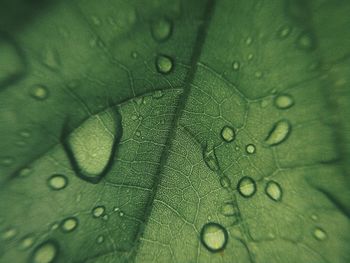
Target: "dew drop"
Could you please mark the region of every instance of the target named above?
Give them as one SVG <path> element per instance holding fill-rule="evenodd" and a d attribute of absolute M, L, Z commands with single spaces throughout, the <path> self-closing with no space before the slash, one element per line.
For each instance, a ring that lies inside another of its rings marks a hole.
<path fill-rule="evenodd" d="M 247 57 L 248 61 L 251 61 L 254 57 L 254 56 L 251 52 L 250 55 L 249 53 Z"/>
<path fill-rule="evenodd" d="M 274 102 L 275 106 L 279 109 L 287 109 L 293 106 L 294 105 L 294 101 L 292 97 L 290 95 L 284 94 L 282 94 L 275 97 Z"/>
<path fill-rule="evenodd" d="M 20 170 L 18 175 L 21 177 L 26 177 L 31 173 L 32 169 L 28 167 L 25 167 Z"/>
<path fill-rule="evenodd" d="M 9 229 L 5 229 L 2 234 L 1 236 L 3 240 L 9 240 L 15 237 L 18 233 L 17 229 L 13 228 L 7 228 Z"/>
<path fill-rule="evenodd" d="M 256 148 L 255 145 L 251 144 L 248 144 L 246 147 L 246 152 L 249 154 L 254 154 L 256 152 Z"/>
<path fill-rule="evenodd" d="M 34 236 L 30 235 L 28 235 L 24 237 L 19 241 L 19 249 L 21 250 L 25 250 L 29 248 L 34 244 L 35 240 Z"/>
<path fill-rule="evenodd" d="M 107 221 L 109 217 L 106 213 L 105 215 L 103 215 L 102 219 L 106 221 Z"/>
<path fill-rule="evenodd" d="M 263 73 L 260 71 L 256 71 L 258 72 L 254 72 L 256 73 L 254 74 L 257 79 L 259 79 L 263 77 Z"/>
<path fill-rule="evenodd" d="M 61 64 L 59 55 L 57 51 L 53 49 L 49 48 L 48 48 L 46 49 L 45 49 L 42 57 L 42 61 L 45 66 L 52 70 L 57 70 L 60 66 Z"/>
<path fill-rule="evenodd" d="M 278 32 L 278 36 L 282 39 L 286 38 L 290 35 L 292 28 L 289 26 L 284 26 L 280 28 Z"/>
<path fill-rule="evenodd" d="M 81 179 L 91 183 L 98 183 L 109 170 L 113 162 L 116 149 L 122 136 L 122 128 L 121 117 L 118 111 L 114 109 L 110 109 L 101 113 L 93 115 L 82 124 L 62 142 L 63 144 L 69 159 L 76 175 Z"/>
<path fill-rule="evenodd" d="M 205 163 L 209 169 L 215 172 L 219 170 L 219 166 L 217 158 L 215 153 L 215 149 L 213 148 L 210 149 L 208 146 L 204 146 L 206 147 L 203 147 L 203 159 Z"/>
<path fill-rule="evenodd" d="M 205 248 L 209 250 L 211 252 L 218 252 L 224 250 L 227 244 L 228 238 L 228 234 L 226 229 L 221 225 L 216 223 L 211 222 L 206 224 L 202 227 L 200 235 L 202 244 L 203 244 Z"/>
<path fill-rule="evenodd" d="M 13 164 L 14 162 L 14 158 L 13 158 L 9 156 L 6 156 L 8 157 L 4 157 L 1 161 L 1 164 L 4 166 L 9 166 Z"/>
<path fill-rule="evenodd" d="M 53 190 L 60 190 L 65 188 L 68 184 L 68 180 L 65 175 L 57 174 L 55 174 L 49 177 L 47 182 L 49 187 Z"/>
<path fill-rule="evenodd" d="M 25 130 L 24 130 L 20 132 L 20 136 L 24 138 L 29 138 L 31 134 L 29 131 Z"/>
<path fill-rule="evenodd" d="M 96 218 L 100 217 L 104 214 L 105 210 L 105 207 L 103 206 L 96 206 L 92 211 L 93 216 Z"/>
<path fill-rule="evenodd" d="M 14 40 L 9 37 L 9 35 L 0 32 L 0 59 L 1 63 L 0 64 L 0 89 L 15 82 L 24 75 L 26 68 L 26 64 L 24 58 L 22 54 L 22 50 L 18 47 Z"/>
<path fill-rule="evenodd" d="M 166 40 L 171 36 L 172 32 L 173 25 L 171 20 L 168 20 L 168 19 L 164 17 L 152 22 L 151 27 L 151 33 L 154 39 L 159 42 L 162 42 Z"/>
<path fill-rule="evenodd" d="M 251 44 L 253 40 L 251 37 L 248 37 L 245 41 L 246 45 L 249 45 L 247 46 L 251 45 Z"/>
<path fill-rule="evenodd" d="M 239 181 L 237 185 L 237 189 L 240 194 L 244 197 L 252 197 L 256 192 L 256 184 L 254 180 L 250 177 L 246 176 L 243 176 Z"/>
<path fill-rule="evenodd" d="M 232 64 L 233 69 L 234 71 L 238 71 L 240 68 L 240 63 L 238 61 L 234 61 Z"/>
<path fill-rule="evenodd" d="M 235 132 L 233 128 L 229 126 L 224 126 L 221 131 L 221 136 L 224 141 L 228 142 L 232 142 L 235 138 Z"/>
<path fill-rule="evenodd" d="M 327 238 L 327 234 L 326 233 L 322 228 L 318 227 L 317 226 L 314 230 L 313 235 L 316 239 L 322 241 L 326 239 Z"/>
<path fill-rule="evenodd" d="M 231 187 L 231 183 L 230 179 L 226 176 L 222 176 L 220 179 L 220 184 L 223 188 L 227 188 Z"/>
<path fill-rule="evenodd" d="M 132 51 L 134 52 L 131 52 L 131 57 L 134 59 L 138 58 L 138 53 L 136 51 Z"/>
<path fill-rule="evenodd" d="M 35 99 L 38 100 L 43 100 L 47 99 L 49 94 L 48 90 L 45 86 L 41 85 L 36 85 L 32 86 L 29 92 L 30 96 Z"/>
<path fill-rule="evenodd" d="M 169 56 L 163 55 L 158 55 L 156 59 L 156 68 L 159 73 L 164 74 L 168 74 L 172 71 L 173 67 L 173 61 Z"/>
<path fill-rule="evenodd" d="M 224 204 L 223 204 L 221 208 L 221 213 L 225 216 L 233 216 L 237 213 L 235 205 L 231 202 L 229 202 Z"/>
<path fill-rule="evenodd" d="M 280 185 L 276 182 L 271 180 L 272 181 L 267 182 L 265 189 L 265 192 L 270 199 L 277 202 L 282 200 L 282 189 Z"/>
<path fill-rule="evenodd" d="M 99 235 L 96 240 L 97 243 L 100 244 L 104 242 L 104 236 L 100 235 Z"/>
<path fill-rule="evenodd" d="M 299 49 L 307 51 L 311 51 L 312 50 L 316 47 L 316 43 L 315 38 L 310 32 L 304 32 L 300 34 L 296 41 L 296 45 Z"/>
<path fill-rule="evenodd" d="M 279 144 L 286 140 L 288 137 L 291 131 L 291 125 L 289 121 L 287 120 L 281 120 L 274 124 L 274 125 L 270 131 L 266 139 L 265 140 L 266 144 L 270 146 L 274 146 Z"/>
<path fill-rule="evenodd" d="M 67 233 L 70 232 L 74 231 L 78 226 L 78 219 L 74 217 L 69 217 L 65 219 L 62 222 L 61 227 L 62 231 Z"/>
<path fill-rule="evenodd" d="M 58 245 L 55 241 L 51 240 L 49 240 L 37 246 L 31 255 L 30 258 L 30 262 L 33 263 L 51 263 L 55 261 L 58 255 L 59 249 Z"/>

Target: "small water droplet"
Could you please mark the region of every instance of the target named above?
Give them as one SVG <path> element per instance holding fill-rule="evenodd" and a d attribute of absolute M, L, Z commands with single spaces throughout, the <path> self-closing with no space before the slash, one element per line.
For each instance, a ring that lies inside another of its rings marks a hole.
<path fill-rule="evenodd" d="M 5 157 L 1 160 L 1 164 L 4 166 L 9 166 L 13 164 L 14 162 L 14 158 L 7 156 L 8 157 Z"/>
<path fill-rule="evenodd" d="M 30 96 L 35 99 L 38 100 L 43 100 L 47 99 L 49 94 L 48 90 L 45 86 L 41 85 L 36 85 L 32 86 L 29 92 Z"/>
<path fill-rule="evenodd" d="M 106 213 L 105 215 L 103 215 L 102 219 L 106 221 L 107 221 L 109 217 Z"/>
<path fill-rule="evenodd" d="M 25 250 L 29 248 L 34 244 L 35 240 L 34 236 L 32 235 L 28 235 L 24 237 L 19 241 L 19 249 L 21 250 Z"/>
<path fill-rule="evenodd" d="M 221 225 L 216 223 L 211 222 L 206 224 L 202 227 L 200 235 L 202 244 L 203 244 L 205 248 L 209 250 L 211 252 L 218 252 L 224 250 L 227 244 L 228 238 L 228 234 L 226 229 Z"/>
<path fill-rule="evenodd" d="M 230 179 L 226 176 L 222 176 L 220 179 L 220 184 L 223 188 L 227 188 L 231 187 L 231 183 Z"/>
<path fill-rule="evenodd" d="M 318 227 L 317 226 L 314 230 L 313 235 L 316 239 L 322 241 L 326 239 L 327 238 L 327 234 L 326 233 L 322 228 Z"/>
<path fill-rule="evenodd" d="M 261 71 L 257 71 L 256 73 L 255 71 L 255 77 L 259 79 L 263 77 L 263 73 Z"/>
<path fill-rule="evenodd" d="M 219 166 L 217 158 L 215 153 L 215 149 L 213 148 L 210 149 L 208 146 L 204 146 L 206 147 L 203 147 L 203 159 L 205 163 L 210 170 L 215 171 L 215 172 L 219 170 Z"/>
<path fill-rule="evenodd" d="M 246 176 L 243 176 L 239 181 L 237 185 L 237 189 L 240 194 L 244 197 L 252 197 L 256 192 L 256 184 L 254 180 L 250 177 Z"/>
<path fill-rule="evenodd" d="M 20 136 L 24 138 L 29 138 L 31 134 L 29 131 L 25 130 L 24 130 L 20 132 Z"/>
<path fill-rule="evenodd" d="M 132 115 L 131 118 L 133 121 L 137 120 L 138 118 L 138 116 L 136 115 Z"/>
<path fill-rule="evenodd" d="M 59 223 L 58 222 L 54 222 L 50 227 L 49 229 L 52 231 L 53 231 L 59 228 Z"/>
<path fill-rule="evenodd" d="M 283 39 L 288 37 L 290 34 L 292 30 L 293 29 L 289 26 L 285 26 L 281 27 L 278 31 L 278 36 Z"/>
<path fill-rule="evenodd" d="M 169 56 L 163 55 L 158 55 L 156 59 L 156 68 L 159 73 L 164 74 L 168 74 L 172 71 L 173 67 L 173 61 Z"/>
<path fill-rule="evenodd" d="M 12 228 L 8 228 L 3 231 L 2 236 L 1 234 L 2 239 L 7 240 L 9 240 L 15 237 L 18 233 L 17 229 L 10 227 Z"/>
<path fill-rule="evenodd" d="M 98 17 L 94 16 L 92 16 L 91 19 L 94 25 L 97 26 L 101 25 L 101 21 Z"/>
<path fill-rule="evenodd" d="M 318 220 L 318 216 L 314 214 L 312 216 L 311 214 L 311 219 L 315 221 Z"/>
<path fill-rule="evenodd" d="M 240 68 L 240 63 L 238 61 L 234 61 L 232 64 L 233 69 L 234 71 L 238 71 Z"/>
<path fill-rule="evenodd" d="M 136 51 L 132 51 L 134 52 L 131 52 L 131 57 L 134 59 L 138 58 L 138 53 Z"/>
<path fill-rule="evenodd" d="M 162 42 L 166 40 L 171 36 L 172 32 L 173 25 L 171 20 L 168 19 L 164 17 L 152 22 L 151 27 L 151 33 L 154 39 L 159 42 Z"/>
<path fill-rule="evenodd" d="M 249 154 L 254 154 L 256 152 L 256 148 L 255 145 L 251 144 L 248 144 L 246 147 L 246 152 Z"/>
<path fill-rule="evenodd" d="M 101 216 L 105 213 L 105 207 L 103 206 L 96 206 L 92 211 L 93 216 L 96 218 L 100 217 Z"/>
<path fill-rule="evenodd" d="M 96 240 L 97 243 L 100 244 L 104 242 L 104 236 L 100 235 L 99 235 Z"/>
<path fill-rule="evenodd" d="M 247 43 L 245 44 L 249 46 L 249 44 L 250 46 L 253 40 L 251 37 L 247 37 L 249 38 L 246 38 L 245 43 Z"/>
<path fill-rule="evenodd" d="M 74 217 L 69 217 L 67 218 L 62 221 L 61 228 L 63 232 L 68 232 L 66 233 L 74 231 L 78 226 L 78 219 Z"/>
<path fill-rule="evenodd" d="M 76 175 L 81 179 L 91 183 L 98 183 L 106 174 L 110 168 L 113 162 L 116 149 L 122 136 L 122 129 L 121 116 L 117 110 L 113 109 L 110 109 L 103 112 L 91 116 L 63 141 L 64 148 Z"/>
<path fill-rule="evenodd" d="M 141 133 L 138 129 L 135 133 L 136 136 L 139 137 L 141 136 Z"/>
<path fill-rule="evenodd" d="M 31 173 L 32 169 L 28 167 L 25 167 L 21 169 L 18 174 L 20 177 L 25 177 L 29 175 Z"/>
<path fill-rule="evenodd" d="M 294 101 L 292 97 L 289 95 L 285 94 L 281 94 L 276 97 L 275 98 L 274 102 L 275 106 L 279 109 L 287 109 L 293 106 L 294 105 Z"/>
<path fill-rule="evenodd" d="M 309 32 L 304 32 L 300 34 L 296 41 L 296 45 L 299 49 L 307 51 L 311 51 L 311 50 L 315 49 L 316 45 L 316 41 L 314 36 Z"/>
<path fill-rule="evenodd" d="M 234 204 L 235 203 L 229 202 L 225 203 L 224 203 L 221 208 L 221 213 L 225 216 L 234 216 L 237 212 L 236 208 Z"/>
<path fill-rule="evenodd" d="M 124 216 L 124 212 L 120 211 L 119 214 L 120 217 L 123 217 Z"/>
<path fill-rule="evenodd" d="M 270 131 L 266 139 L 265 140 L 266 144 L 270 146 L 274 146 L 279 144 L 283 142 L 289 137 L 291 130 L 291 125 L 289 121 L 287 120 L 281 120 L 274 124 L 274 125 Z"/>
<path fill-rule="evenodd" d="M 235 132 L 233 128 L 229 126 L 224 126 L 221 131 L 221 136 L 224 141 L 228 142 L 232 142 L 235 138 Z"/>
<path fill-rule="evenodd" d="M 267 182 L 265 189 L 265 193 L 266 193 L 268 197 L 274 201 L 281 201 L 282 199 L 282 189 L 280 185 L 276 182 L 271 180 L 272 181 Z"/>
<path fill-rule="evenodd" d="M 64 175 L 59 174 L 55 174 L 49 177 L 47 182 L 49 187 L 53 190 L 60 190 L 65 188 L 68 184 L 68 180 L 66 176 Z"/>
<path fill-rule="evenodd" d="M 59 247 L 57 243 L 56 242 L 52 240 L 48 240 L 36 247 L 30 257 L 30 261 L 28 262 L 35 263 L 51 263 L 55 261 L 58 255 L 59 251 Z"/>
<path fill-rule="evenodd" d="M 249 53 L 247 57 L 248 61 L 251 61 L 254 57 L 254 56 L 251 52 L 250 55 Z"/>
<path fill-rule="evenodd" d="M 53 49 L 49 48 L 45 49 L 42 57 L 42 61 L 45 66 L 52 70 L 57 70 L 60 66 L 61 64 L 59 55 L 57 51 Z"/>

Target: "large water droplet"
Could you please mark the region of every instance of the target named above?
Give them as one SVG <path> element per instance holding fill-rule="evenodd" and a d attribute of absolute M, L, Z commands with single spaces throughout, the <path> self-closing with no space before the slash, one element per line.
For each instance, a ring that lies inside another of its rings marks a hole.
<path fill-rule="evenodd" d="M 97 218 L 103 215 L 105 211 L 105 207 L 103 206 L 96 206 L 92 211 L 93 216 Z"/>
<path fill-rule="evenodd" d="M 49 187 L 53 190 L 59 190 L 63 189 L 67 186 L 68 182 L 67 176 L 59 174 L 55 174 L 50 177 L 49 177 L 47 182 Z"/>
<path fill-rule="evenodd" d="M 173 60 L 169 56 L 163 55 L 158 55 L 156 59 L 156 68 L 159 73 L 163 74 L 167 74 L 171 72 L 173 68 Z"/>
<path fill-rule="evenodd" d="M 256 152 L 256 148 L 255 145 L 251 144 L 248 144 L 246 147 L 246 152 L 249 154 L 254 154 Z"/>
<path fill-rule="evenodd" d="M 307 51 L 309 51 L 313 50 L 316 46 L 316 41 L 314 36 L 309 32 L 304 32 L 300 34 L 296 41 L 296 45 L 299 49 Z"/>
<path fill-rule="evenodd" d="M 322 228 L 318 227 L 317 226 L 314 230 L 313 235 L 316 239 L 322 241 L 326 239 L 327 238 L 327 234 L 326 233 Z"/>
<path fill-rule="evenodd" d="M 237 189 L 240 194 L 244 197 L 252 197 L 256 192 L 256 184 L 254 180 L 250 177 L 246 176 L 243 176 L 239 181 L 237 185 Z"/>
<path fill-rule="evenodd" d="M 202 244 L 203 244 L 205 248 L 212 252 L 217 252 L 222 251 L 226 247 L 228 239 L 228 234 L 226 229 L 221 225 L 216 223 L 211 222 L 206 224 L 202 227 L 202 229 L 200 235 Z"/>
<path fill-rule="evenodd" d="M 51 263 L 55 261 L 57 257 L 59 252 L 59 248 L 58 244 L 54 241 L 53 240 L 49 240 L 37 246 L 31 255 L 30 258 L 30 263 Z"/>
<path fill-rule="evenodd" d="M 292 97 L 290 95 L 284 94 L 283 94 L 276 96 L 274 102 L 275 106 L 279 109 L 287 109 L 293 106 L 294 105 L 294 101 Z"/>
<path fill-rule="evenodd" d="M 67 218 L 62 221 L 61 228 L 63 232 L 70 232 L 75 230 L 78 226 L 78 219 L 74 217 L 69 217 Z"/>
<path fill-rule="evenodd" d="M 209 148 L 208 146 L 204 146 L 206 147 L 203 147 L 203 159 L 205 163 L 209 169 L 215 172 L 219 170 L 219 165 L 215 152 L 215 148 Z"/>
<path fill-rule="evenodd" d="M 9 37 L 9 35 L 0 32 L 0 62 L 1 60 L 0 67 L 0 89 L 4 87 L 12 84 L 25 74 L 26 65 L 21 49 L 17 45 L 14 40 Z"/>
<path fill-rule="evenodd" d="M 173 26 L 172 21 L 166 18 L 161 18 L 157 20 L 152 22 L 151 27 L 151 31 L 153 38 L 157 41 L 161 42 L 167 40 L 171 35 Z"/>
<path fill-rule="evenodd" d="M 43 100 L 47 99 L 49 94 L 48 90 L 45 86 L 41 85 L 36 85 L 32 86 L 29 92 L 30 96 L 35 99 L 38 100 Z"/>
<path fill-rule="evenodd" d="M 271 180 L 272 181 L 267 182 L 265 189 L 265 193 L 266 193 L 268 197 L 274 201 L 281 201 L 282 199 L 282 194 L 283 194 L 281 186 L 276 182 Z"/>
<path fill-rule="evenodd" d="M 108 110 L 92 116 L 76 129 L 73 133 L 69 135 L 68 140 L 64 140 L 64 146 L 72 166 L 77 176 L 86 181 L 92 183 L 98 183 L 108 171 L 113 162 L 115 152 L 120 140 L 122 136 L 122 128 L 121 117 L 118 111 L 112 110 Z"/>
<path fill-rule="evenodd" d="M 224 126 L 221 131 L 221 136 L 224 141 L 228 142 L 232 142 L 235 138 L 235 132 L 233 128 L 229 126 Z"/>
<path fill-rule="evenodd" d="M 272 146 L 277 145 L 281 143 L 287 139 L 291 131 L 291 125 L 289 121 L 287 120 L 280 120 L 273 126 L 268 135 L 265 141 L 267 145 Z"/>

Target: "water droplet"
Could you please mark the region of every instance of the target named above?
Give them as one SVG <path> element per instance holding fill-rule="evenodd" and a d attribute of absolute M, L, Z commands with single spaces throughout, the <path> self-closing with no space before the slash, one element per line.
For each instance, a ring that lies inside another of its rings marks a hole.
<path fill-rule="evenodd" d="M 205 248 L 209 250 L 211 252 L 218 252 L 224 250 L 227 244 L 228 238 L 228 234 L 226 229 L 221 225 L 216 223 L 211 222 L 206 224 L 202 227 L 200 235 L 202 244 L 203 244 Z"/>
<path fill-rule="evenodd" d="M 136 51 L 132 51 L 134 52 L 131 52 L 131 56 L 134 60 L 135 59 L 138 57 L 138 53 Z"/>
<path fill-rule="evenodd" d="M 9 157 L 5 157 L 1 160 L 1 164 L 5 166 L 9 166 L 13 164 L 14 162 L 14 158 L 7 156 Z"/>
<path fill-rule="evenodd" d="M 20 136 L 24 138 L 29 138 L 31 134 L 29 131 L 25 130 L 24 130 L 20 132 Z"/>
<path fill-rule="evenodd" d="M 307 51 L 309 51 L 313 50 L 316 46 L 316 41 L 314 36 L 309 32 L 304 32 L 300 34 L 296 41 L 296 45 L 299 49 Z"/>
<path fill-rule="evenodd" d="M 30 258 L 30 262 L 33 263 L 51 263 L 55 261 L 58 255 L 59 250 L 59 246 L 56 242 L 52 240 L 49 240 L 37 246 L 31 255 Z"/>
<path fill-rule="evenodd" d="M 254 57 L 254 56 L 251 52 L 250 55 L 249 53 L 247 57 L 248 61 L 249 61 L 253 59 Z"/>
<path fill-rule="evenodd" d="M 122 135 L 122 128 L 121 117 L 118 111 L 114 109 L 110 109 L 98 114 L 93 115 L 82 124 L 72 133 L 68 137 L 63 144 L 72 166 L 76 174 L 79 178 L 91 183 L 98 183 L 109 170 L 113 162 L 116 149 Z"/>
<path fill-rule="evenodd" d="M 105 215 L 103 215 L 102 219 L 106 221 L 107 221 L 109 217 L 106 213 Z"/>
<path fill-rule="evenodd" d="M 280 185 L 276 182 L 271 180 L 272 181 L 267 182 L 265 189 L 265 193 L 266 193 L 268 197 L 274 201 L 281 201 L 282 199 L 282 189 Z"/>
<path fill-rule="evenodd" d="M 279 109 L 287 109 L 293 106 L 294 105 L 294 101 L 292 97 L 290 95 L 284 94 L 283 94 L 276 96 L 274 102 L 275 106 Z"/>
<path fill-rule="evenodd" d="M 59 190 L 64 189 L 67 185 L 68 184 L 68 180 L 65 175 L 57 174 L 55 174 L 49 177 L 47 182 L 49 187 L 53 190 Z"/>
<path fill-rule="evenodd" d="M 172 59 L 168 56 L 164 55 L 158 55 L 156 59 L 156 68 L 159 73 L 163 74 L 167 74 L 171 72 L 173 68 L 173 63 Z"/>
<path fill-rule="evenodd" d="M 28 167 L 25 167 L 21 169 L 18 174 L 20 177 L 25 177 L 29 175 L 31 173 L 32 169 Z"/>
<path fill-rule="evenodd" d="M 205 163 L 209 169 L 213 171 L 217 171 L 219 170 L 219 166 L 217 158 L 215 153 L 215 149 L 213 148 L 209 149 L 209 148 L 210 147 L 207 146 L 203 147 L 203 158 Z"/>
<path fill-rule="evenodd" d="M 259 79 L 263 77 L 263 73 L 261 71 L 257 71 L 256 73 L 255 71 L 255 77 Z"/>
<path fill-rule="evenodd" d="M 244 197 L 252 197 L 256 192 L 256 184 L 254 180 L 250 177 L 246 176 L 243 176 L 239 181 L 237 185 L 237 189 L 240 194 Z"/>
<path fill-rule="evenodd" d="M 232 64 L 233 69 L 234 71 L 238 71 L 240 68 L 240 63 L 238 61 L 234 61 Z"/>
<path fill-rule="evenodd" d="M 228 142 L 232 142 L 235 138 L 235 132 L 233 128 L 229 126 L 224 126 L 221 131 L 221 136 L 224 141 Z"/>
<path fill-rule="evenodd" d="M 277 145 L 281 143 L 287 139 L 291 131 L 291 125 L 289 121 L 285 120 L 281 120 L 274 124 L 274 125 L 270 131 L 265 141 L 267 145 L 272 146 Z"/>
<path fill-rule="evenodd" d="M 53 231 L 59 228 L 59 223 L 55 222 L 52 224 L 51 225 L 49 228 L 52 232 Z"/>
<path fill-rule="evenodd" d="M 9 240 L 15 237 L 18 233 L 17 229 L 13 228 L 7 228 L 9 229 L 5 229 L 2 234 L 2 236 L 1 234 L 2 239 L 7 240 Z"/>
<path fill-rule="evenodd" d="M 94 16 L 92 16 L 91 19 L 94 25 L 97 26 L 101 25 L 101 21 L 98 17 Z"/>
<path fill-rule="evenodd" d="M 74 217 L 69 217 L 67 218 L 62 221 L 61 228 L 63 232 L 67 232 L 67 233 L 75 230 L 78 226 L 78 219 Z"/>
<path fill-rule="evenodd" d="M 45 49 L 44 50 L 44 51 L 42 59 L 43 64 L 52 70 L 57 70 L 60 66 L 61 64 L 59 55 L 57 51 L 53 49 L 49 48 Z"/>
<path fill-rule="evenodd" d="M 311 214 L 311 219 L 315 221 L 318 220 L 318 216 L 314 214 L 312 216 Z"/>
<path fill-rule="evenodd" d="M 124 212 L 120 211 L 119 214 L 120 217 L 123 217 L 124 216 Z"/>
<path fill-rule="evenodd" d="M 138 138 L 139 137 L 141 136 L 141 132 L 139 130 L 135 132 L 135 134 Z"/>
<path fill-rule="evenodd" d="M 290 26 L 284 26 L 280 28 L 278 32 L 278 36 L 283 39 L 283 38 L 287 38 L 290 34 L 292 29 Z"/>
<path fill-rule="evenodd" d="M 105 211 L 105 207 L 103 206 L 98 206 L 96 207 L 92 210 L 92 212 L 93 216 L 97 218 L 103 215 Z"/>
<path fill-rule="evenodd" d="M 104 237 L 101 235 L 99 235 L 96 240 L 97 243 L 100 244 L 104 242 Z"/>
<path fill-rule="evenodd" d="M 34 244 L 35 240 L 34 236 L 30 235 L 28 235 L 24 237 L 19 241 L 19 249 L 21 250 L 25 250 L 29 248 Z"/>
<path fill-rule="evenodd" d="M 235 203 L 229 202 L 228 202 L 224 204 L 223 205 L 221 208 L 221 213 L 225 216 L 234 216 L 237 212 L 236 208 L 234 204 Z"/>
<path fill-rule="evenodd" d="M 249 154 L 254 154 L 256 152 L 256 148 L 255 145 L 251 144 L 248 144 L 246 147 L 246 152 Z"/>
<path fill-rule="evenodd" d="M 35 99 L 38 100 L 43 100 L 47 99 L 49 94 L 48 90 L 45 86 L 41 85 L 34 85 L 36 86 L 32 86 L 29 92 L 30 96 Z"/>
<path fill-rule="evenodd" d="M 246 45 L 249 45 L 247 46 L 251 45 L 251 44 L 253 40 L 251 37 L 248 37 L 245 41 Z"/>
<path fill-rule="evenodd" d="M 0 69 L 0 89 L 8 85 L 10 85 L 19 79 L 25 72 L 26 68 L 26 64 L 23 56 L 22 51 L 18 46 L 13 39 L 10 38 L 8 34 L 0 32 L 0 62 L 1 60 Z"/>
<path fill-rule="evenodd" d="M 153 93 L 153 98 L 158 99 L 164 96 L 164 94 L 162 90 L 158 90 Z"/>
<path fill-rule="evenodd" d="M 168 20 L 168 19 L 164 17 L 152 22 L 151 27 L 151 33 L 154 39 L 157 41 L 161 42 L 167 40 L 171 36 L 172 32 L 173 25 L 171 20 Z"/>
<path fill-rule="evenodd" d="M 231 183 L 230 179 L 226 176 L 222 176 L 220 179 L 220 184 L 223 188 L 227 188 L 231 187 Z"/>
<path fill-rule="evenodd" d="M 322 241 L 326 239 L 327 238 L 327 234 L 326 233 L 322 228 L 318 227 L 317 226 L 314 230 L 313 234 L 316 239 Z"/>

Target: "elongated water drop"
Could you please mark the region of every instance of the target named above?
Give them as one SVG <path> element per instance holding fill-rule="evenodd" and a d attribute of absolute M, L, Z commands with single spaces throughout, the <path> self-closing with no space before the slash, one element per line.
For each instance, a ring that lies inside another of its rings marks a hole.
<path fill-rule="evenodd" d="M 233 128 L 229 126 L 224 126 L 221 131 L 221 136 L 224 141 L 228 142 L 232 142 L 235 138 L 235 132 Z"/>
<path fill-rule="evenodd" d="M 270 199 L 277 202 L 282 200 L 282 189 L 280 185 L 276 182 L 271 180 L 267 183 L 265 188 L 265 192 Z"/>
<path fill-rule="evenodd" d="M 209 169 L 215 172 L 219 170 L 219 165 L 215 152 L 215 148 L 209 148 L 208 146 L 204 146 L 206 147 L 203 147 L 203 153 L 202 151 L 203 157 L 203 159 L 205 163 Z"/>
<path fill-rule="evenodd" d="M 283 94 L 276 96 L 274 102 L 275 106 L 279 109 L 287 109 L 293 106 L 294 105 L 294 101 L 292 97 L 290 95 L 284 94 Z"/>
<path fill-rule="evenodd" d="M 266 144 L 270 146 L 278 145 L 279 144 L 286 140 L 290 134 L 291 130 L 291 125 L 289 121 L 287 120 L 281 120 L 276 123 L 275 124 L 270 131 L 266 139 L 265 140 Z"/>
<path fill-rule="evenodd" d="M 78 226 L 78 219 L 75 217 L 69 217 L 65 219 L 64 219 L 61 225 L 61 228 L 63 232 L 68 232 L 66 233 L 74 231 Z"/>
<path fill-rule="evenodd" d="M 173 67 L 173 60 L 169 56 L 163 55 L 158 55 L 156 59 L 156 68 L 159 73 L 164 74 L 168 74 L 172 71 Z"/>
<path fill-rule="evenodd" d="M 2 236 L 1 234 L 1 238 L 5 240 L 9 240 L 13 238 L 18 234 L 18 230 L 15 228 L 11 228 L 13 227 L 9 228 L 3 231 Z"/>
<path fill-rule="evenodd" d="M 75 171 L 77 176 L 86 181 L 92 183 L 98 183 L 108 171 L 113 161 L 114 155 L 122 134 L 122 128 L 121 117 L 119 113 L 110 109 L 98 114 L 92 116 L 76 129 L 64 142 L 64 146 L 72 166 Z"/>
<path fill-rule="evenodd" d="M 48 240 L 36 247 L 30 257 L 29 263 L 50 263 L 54 262 L 57 258 L 59 252 L 59 248 L 58 243 L 52 240 Z"/>
<path fill-rule="evenodd" d="M 317 240 L 322 241 L 326 239 L 327 238 L 327 234 L 326 233 L 322 228 L 318 227 L 317 226 L 314 230 L 313 235 Z"/>
<path fill-rule="evenodd" d="M 226 229 L 221 225 L 216 223 L 211 222 L 206 224 L 202 227 L 202 229 L 200 235 L 201 241 L 205 248 L 209 250 L 211 252 L 217 252 L 222 251 L 226 247 L 228 239 L 228 234 Z"/>
<path fill-rule="evenodd" d="M 151 32 L 154 39 L 159 42 L 162 42 L 168 39 L 171 35 L 173 26 L 172 21 L 164 17 L 152 22 L 151 27 Z"/>
<path fill-rule="evenodd" d="M 246 176 L 243 176 L 239 181 L 237 185 L 237 189 L 240 194 L 244 197 L 252 197 L 256 192 L 256 184 L 254 180 L 250 177 Z"/>

